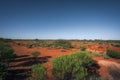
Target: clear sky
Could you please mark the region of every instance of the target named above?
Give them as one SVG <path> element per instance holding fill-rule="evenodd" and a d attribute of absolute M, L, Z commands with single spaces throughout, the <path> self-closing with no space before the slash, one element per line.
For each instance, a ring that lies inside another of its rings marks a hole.
<path fill-rule="evenodd" d="M 25 39 L 73 39 L 111 39 L 120 40 L 120 0 L 0 0 L 0 37 L 5 38 Z"/>

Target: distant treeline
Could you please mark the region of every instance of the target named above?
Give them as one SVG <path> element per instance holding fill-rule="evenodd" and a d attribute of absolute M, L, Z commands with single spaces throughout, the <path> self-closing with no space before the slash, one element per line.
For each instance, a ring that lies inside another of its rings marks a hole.
<path fill-rule="evenodd" d="M 111 42 L 112 43 L 113 42 L 120 43 L 120 40 L 107 40 L 97 39 L 91 40 L 93 39 L 81 39 L 83 40 L 77 39 L 14 39 L 4 38 L 0 38 L 0 40 L 9 41 L 32 41 L 43 40 L 48 41 L 61 40 L 72 41 L 76 41 L 80 42 L 78 41 L 83 42 Z"/>

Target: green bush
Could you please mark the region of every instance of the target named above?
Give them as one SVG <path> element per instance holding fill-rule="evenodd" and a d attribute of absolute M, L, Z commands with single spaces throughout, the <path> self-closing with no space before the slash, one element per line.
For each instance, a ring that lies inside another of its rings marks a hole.
<path fill-rule="evenodd" d="M 82 51 L 85 51 L 86 49 L 86 47 L 84 46 L 80 46 L 80 50 Z"/>
<path fill-rule="evenodd" d="M 111 57 L 114 58 L 120 59 L 120 52 L 113 50 L 107 49 L 107 50 L 106 54 Z"/>
<path fill-rule="evenodd" d="M 27 48 L 32 48 L 33 46 L 34 45 L 29 43 L 27 44 L 26 45 Z"/>
<path fill-rule="evenodd" d="M 53 41 L 52 47 L 53 46 L 57 48 L 65 48 L 63 49 L 67 48 L 71 48 L 71 45 L 69 41 L 63 40 L 55 40 L 57 41 Z"/>
<path fill-rule="evenodd" d="M 10 60 L 15 58 L 16 56 L 14 53 L 13 55 L 14 51 L 11 46 L 3 41 L 0 41 L 0 78 L 2 78 L 2 80 L 6 77 L 7 73 L 7 69 L 9 65 Z"/>
<path fill-rule="evenodd" d="M 47 76 L 46 73 L 46 69 L 47 71 L 46 67 L 45 67 L 41 64 L 35 64 L 37 65 L 33 65 L 32 68 L 32 78 L 31 76 L 32 80 L 45 80 Z"/>
<path fill-rule="evenodd" d="M 0 61 L 3 62 L 7 62 L 11 59 L 15 58 L 16 56 L 14 53 L 14 51 L 12 47 L 6 43 L 1 41 L 0 42 Z"/>
<path fill-rule="evenodd" d="M 111 45 L 115 47 L 120 47 L 120 43 L 112 43 Z"/>
<path fill-rule="evenodd" d="M 7 74 L 7 70 L 6 65 L 5 63 L 0 62 L 0 80 L 4 80 L 4 78 L 5 78 Z"/>
<path fill-rule="evenodd" d="M 83 65 L 83 63 L 90 63 L 92 60 L 93 62 L 92 58 L 85 53 L 75 52 L 77 53 L 75 53 L 71 55 L 66 55 L 55 58 L 52 62 L 53 67 L 52 70 L 53 75 L 59 80 L 83 80 L 84 77 L 87 76 L 87 70 Z"/>
<path fill-rule="evenodd" d="M 34 57 L 38 57 L 41 53 L 38 51 L 33 51 L 32 54 Z"/>

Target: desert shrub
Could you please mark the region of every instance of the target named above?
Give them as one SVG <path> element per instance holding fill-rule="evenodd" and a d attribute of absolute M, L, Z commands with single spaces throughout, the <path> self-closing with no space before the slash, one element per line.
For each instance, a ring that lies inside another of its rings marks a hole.
<path fill-rule="evenodd" d="M 0 78 L 2 78 L 2 80 L 6 77 L 7 71 L 7 69 L 9 65 L 10 60 L 15 58 L 16 56 L 14 53 L 14 51 L 11 46 L 3 41 L 0 41 Z"/>
<path fill-rule="evenodd" d="M 113 58 L 117 58 L 120 59 L 120 52 L 113 50 L 107 49 L 106 54 L 111 57 Z"/>
<path fill-rule="evenodd" d="M 71 45 L 69 41 L 63 40 L 55 40 L 57 41 L 53 41 L 52 47 L 53 46 L 57 48 L 65 48 L 63 49 L 67 48 L 71 48 Z"/>
<path fill-rule="evenodd" d="M 120 47 L 120 43 L 112 43 L 111 45 L 115 47 Z"/>
<path fill-rule="evenodd" d="M 86 49 L 86 47 L 84 46 L 80 46 L 80 50 L 82 51 L 85 51 Z"/>
<path fill-rule="evenodd" d="M 104 54 L 102 55 L 104 59 L 109 59 L 109 56 L 106 54 Z"/>
<path fill-rule="evenodd" d="M 46 67 L 43 66 L 45 65 L 39 64 L 35 64 L 37 65 L 33 65 L 32 68 L 32 75 L 31 80 L 45 80 L 46 78 L 46 69 L 47 71 Z"/>
<path fill-rule="evenodd" d="M 61 52 L 65 52 L 65 49 L 61 49 Z"/>
<path fill-rule="evenodd" d="M 93 52 L 92 55 L 94 56 L 98 56 L 98 57 L 103 55 L 98 52 Z"/>
<path fill-rule="evenodd" d="M 82 53 L 79 52 L 75 53 L 71 55 L 66 55 L 55 58 L 52 62 L 53 67 L 52 70 L 53 75 L 59 80 L 82 80 L 86 75 L 87 77 L 87 70 L 83 65 L 83 63 L 90 63 L 92 60 L 93 62 L 92 58 L 85 53 Z"/>
<path fill-rule="evenodd" d="M 7 43 L 3 42 L 0 41 L 0 61 L 3 62 L 7 62 L 11 59 L 15 58 L 16 56 L 14 53 L 14 52 L 13 48 L 9 45 Z"/>
<path fill-rule="evenodd" d="M 32 48 L 33 46 L 34 45 L 29 43 L 27 44 L 26 45 L 27 48 Z"/>
<path fill-rule="evenodd" d="M 36 46 L 45 47 L 50 47 L 51 45 L 52 44 L 45 40 L 37 40 L 33 42 L 33 44 L 36 48 Z"/>
<path fill-rule="evenodd" d="M 14 50 L 10 47 L 5 47 L 1 50 L 0 54 L 0 58 L 1 56 L 2 61 L 7 61 L 15 57 L 15 54 L 13 54 Z"/>
<path fill-rule="evenodd" d="M 4 80 L 7 74 L 7 70 L 6 65 L 5 63 L 0 62 L 0 79 L 3 80 Z"/>
<path fill-rule="evenodd" d="M 41 53 L 38 51 L 34 51 L 31 53 L 34 57 L 38 57 Z"/>
<path fill-rule="evenodd" d="M 38 56 L 42 53 L 38 51 L 34 51 L 31 53 L 34 58 L 34 59 L 37 63 L 38 57 Z"/>

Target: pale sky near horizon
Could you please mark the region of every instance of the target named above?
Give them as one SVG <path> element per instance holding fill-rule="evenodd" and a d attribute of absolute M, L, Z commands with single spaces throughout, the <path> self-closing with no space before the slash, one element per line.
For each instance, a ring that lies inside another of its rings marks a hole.
<path fill-rule="evenodd" d="M 120 40 L 120 0 L 0 0 L 0 37 L 3 38 L 23 39 L 71 39 L 97 39 L 110 40 L 108 39 L 115 40 Z"/>

